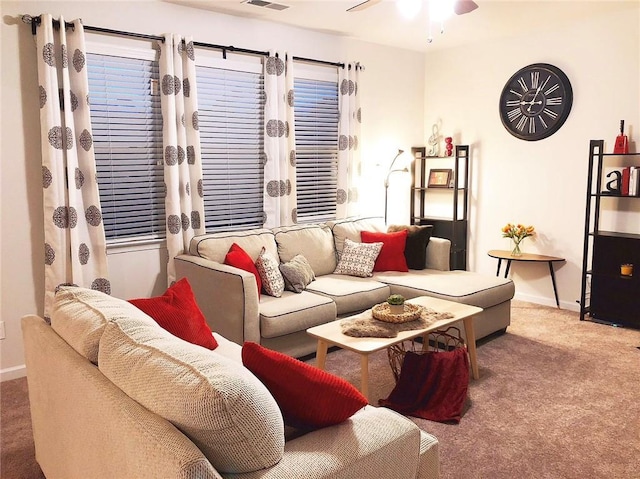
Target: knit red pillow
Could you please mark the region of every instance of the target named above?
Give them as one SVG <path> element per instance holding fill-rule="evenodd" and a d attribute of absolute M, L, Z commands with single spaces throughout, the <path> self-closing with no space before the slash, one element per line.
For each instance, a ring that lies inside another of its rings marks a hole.
<path fill-rule="evenodd" d="M 280 408 L 286 425 L 302 429 L 316 429 L 340 423 L 346 420 L 359 410 L 368 404 L 367 400 L 355 387 L 345 380 L 279 352 L 267 349 L 254 342 L 244 342 L 242 349 L 242 360 L 244 365 L 266 386 Z"/>
<path fill-rule="evenodd" d="M 383 242 L 383 246 L 376 260 L 373 271 L 393 271 L 408 272 L 408 267 L 404 253 L 408 234 L 407 230 L 390 233 L 361 231 L 361 239 L 363 243 Z"/>
<path fill-rule="evenodd" d="M 212 350 L 216 348 L 218 344 L 211 331 L 202 312 L 197 305 L 191 286 L 186 278 L 182 278 L 167 289 L 162 296 L 129 300 L 129 302 L 154 319 L 160 326 L 174 335 L 186 341 Z"/>
<path fill-rule="evenodd" d="M 233 243 L 225 257 L 224 264 L 238 268 L 251 273 L 255 276 L 257 284 L 258 296 L 260 298 L 262 287 L 262 282 L 258 271 L 253 260 L 251 258 L 248 253 L 237 244 Z"/>

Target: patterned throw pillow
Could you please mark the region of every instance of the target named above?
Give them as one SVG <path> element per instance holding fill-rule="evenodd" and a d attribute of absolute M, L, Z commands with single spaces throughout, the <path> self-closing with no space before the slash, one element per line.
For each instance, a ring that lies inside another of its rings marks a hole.
<path fill-rule="evenodd" d="M 315 278 L 314 272 L 311 266 L 307 260 L 301 253 L 292 258 L 289 262 L 283 263 L 279 265 L 280 270 L 283 276 L 285 284 L 285 289 L 292 291 L 296 293 L 301 293 Z"/>
<path fill-rule="evenodd" d="M 282 294 L 285 286 L 283 277 L 279 269 L 278 262 L 263 246 L 260 254 L 257 259 L 256 266 L 262 282 L 262 286 L 266 294 L 276 297 L 280 297 Z"/>
<path fill-rule="evenodd" d="M 375 262 L 383 246 L 383 242 L 367 243 L 357 243 L 352 241 L 347 238 L 344 242 L 344 248 L 339 262 L 334 272 L 336 274 L 342 274 L 360 277 L 371 277 Z"/>

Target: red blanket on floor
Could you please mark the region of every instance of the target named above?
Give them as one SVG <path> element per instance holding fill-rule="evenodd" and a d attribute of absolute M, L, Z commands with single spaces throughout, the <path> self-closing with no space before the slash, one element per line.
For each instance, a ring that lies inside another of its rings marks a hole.
<path fill-rule="evenodd" d="M 379 404 L 403 414 L 439 422 L 452 422 L 459 423 L 466 402 L 469 379 L 469 361 L 465 348 L 458 348 L 451 351 L 418 353 L 410 352 L 406 353 L 398 380 L 395 387 L 387 399 L 380 399 Z"/>

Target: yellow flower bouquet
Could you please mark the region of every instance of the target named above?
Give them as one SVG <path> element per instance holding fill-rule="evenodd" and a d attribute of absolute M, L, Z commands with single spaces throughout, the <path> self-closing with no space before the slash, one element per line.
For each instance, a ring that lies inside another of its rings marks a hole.
<path fill-rule="evenodd" d="M 535 235 L 535 230 L 534 226 L 525 226 L 521 224 L 513 225 L 515 224 L 507 223 L 502 229 L 502 236 L 506 238 L 511 238 L 515 245 L 512 251 L 512 256 L 521 256 L 522 254 L 519 246 L 522 240 L 527 237 Z"/>

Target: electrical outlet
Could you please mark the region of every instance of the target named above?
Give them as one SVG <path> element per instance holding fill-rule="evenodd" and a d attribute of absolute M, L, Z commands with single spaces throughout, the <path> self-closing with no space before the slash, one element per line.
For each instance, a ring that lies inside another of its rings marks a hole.
<path fill-rule="evenodd" d="M 0 321 L 0 340 L 3 339 L 5 339 L 5 325 L 4 321 Z"/>

